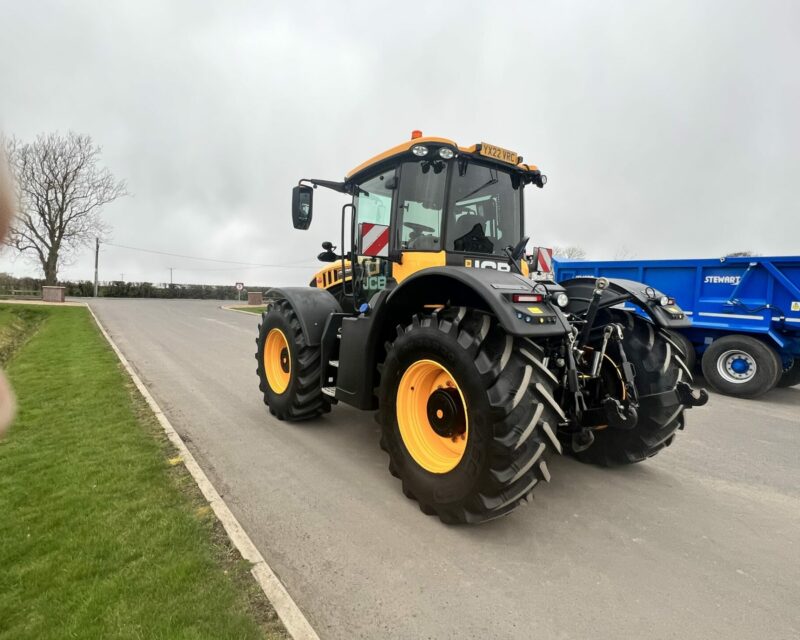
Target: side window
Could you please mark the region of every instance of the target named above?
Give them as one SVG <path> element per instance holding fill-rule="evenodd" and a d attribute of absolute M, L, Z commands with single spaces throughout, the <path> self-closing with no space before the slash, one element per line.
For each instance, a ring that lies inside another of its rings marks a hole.
<path fill-rule="evenodd" d="M 373 178 L 359 185 L 361 190 L 355 202 L 358 223 L 370 223 L 384 225 L 390 225 L 392 197 L 392 190 L 387 185 L 396 173 L 393 169 Z"/>
<path fill-rule="evenodd" d="M 438 161 L 407 162 L 402 164 L 398 202 L 398 220 L 395 245 L 402 250 L 417 251 L 439 251 L 443 248 L 441 244 L 441 226 L 444 203 L 446 172 L 446 162 Z"/>

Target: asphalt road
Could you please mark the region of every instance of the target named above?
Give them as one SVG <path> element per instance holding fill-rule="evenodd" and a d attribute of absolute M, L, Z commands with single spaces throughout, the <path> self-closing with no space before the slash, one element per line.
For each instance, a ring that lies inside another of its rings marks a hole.
<path fill-rule="evenodd" d="M 258 391 L 254 357 L 257 317 L 228 311 L 209 301 L 98 300 L 91 305 L 152 392 L 229 505 L 322 638 L 721 638 L 800 638 L 800 387 L 773 391 L 761 400 L 740 400 L 714 395 L 707 406 L 690 411 L 687 428 L 669 449 L 648 462 L 615 470 L 596 469 L 565 458 L 552 461 L 552 483 L 537 487 L 535 500 L 509 517 L 477 527 L 448 527 L 422 514 L 387 471 L 387 456 L 378 448 L 378 428 L 371 414 L 340 406 L 318 421 L 296 425 L 278 422 L 269 415 Z"/>

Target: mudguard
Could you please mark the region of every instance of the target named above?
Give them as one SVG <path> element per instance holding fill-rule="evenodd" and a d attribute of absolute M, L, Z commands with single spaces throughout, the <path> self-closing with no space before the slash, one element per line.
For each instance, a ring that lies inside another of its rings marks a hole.
<path fill-rule="evenodd" d="M 405 279 L 392 290 L 385 303 L 390 308 L 418 309 L 423 306 L 432 307 L 439 305 L 464 306 L 484 309 L 494 314 L 505 331 L 513 336 L 540 337 L 560 336 L 570 331 L 570 325 L 561 310 L 549 300 L 553 291 L 519 274 L 489 269 L 450 266 L 426 268 Z M 535 294 L 543 294 L 544 300 L 540 303 L 513 303 L 511 296 L 515 294 Z"/>
<path fill-rule="evenodd" d="M 660 300 L 665 294 L 643 283 L 624 279 L 608 279 L 609 285 L 601 295 L 601 307 L 616 307 L 635 311 L 640 308 L 659 327 L 678 329 L 691 326 L 691 320 L 676 303 L 661 306 Z M 578 277 L 560 283 L 565 289 L 570 300 L 567 311 L 576 315 L 582 315 L 586 310 L 592 297 L 597 277 Z"/>
<path fill-rule="evenodd" d="M 333 313 L 342 313 L 341 307 L 335 298 L 327 290 L 311 287 L 284 287 L 268 289 L 264 296 L 268 301 L 283 298 L 290 303 L 298 317 L 303 333 L 310 346 L 320 345 L 324 327 L 329 316 Z"/>

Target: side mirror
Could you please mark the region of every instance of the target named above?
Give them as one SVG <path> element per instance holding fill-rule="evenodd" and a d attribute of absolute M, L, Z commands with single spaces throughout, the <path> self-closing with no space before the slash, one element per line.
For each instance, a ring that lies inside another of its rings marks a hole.
<path fill-rule="evenodd" d="M 293 225 L 295 229 L 305 230 L 309 228 L 312 220 L 313 210 L 313 187 L 305 185 L 298 185 L 293 188 L 292 197 L 292 215 Z"/>
<path fill-rule="evenodd" d="M 336 248 L 330 241 L 326 241 L 322 243 L 322 247 L 324 251 L 318 254 L 317 259 L 323 262 L 333 262 L 340 258 L 332 251 Z"/>
<path fill-rule="evenodd" d="M 513 260 L 518 260 L 524 255 L 527 244 L 529 240 L 529 237 L 523 237 L 520 241 L 515 247 L 511 248 L 511 256 Z"/>

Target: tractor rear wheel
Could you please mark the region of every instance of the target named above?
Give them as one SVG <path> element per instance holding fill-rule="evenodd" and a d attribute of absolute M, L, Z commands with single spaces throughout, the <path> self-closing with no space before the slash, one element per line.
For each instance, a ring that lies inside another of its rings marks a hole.
<path fill-rule="evenodd" d="M 655 455 L 673 441 L 676 430 L 684 428 L 684 407 L 676 397 L 660 402 L 644 397 L 674 390 L 679 381 L 691 382 L 693 377 L 673 345 L 673 340 L 650 322 L 634 314 L 619 310 L 603 310 L 598 316 L 598 324 L 619 323 L 623 326 L 622 345 L 628 360 L 635 367 L 635 386 L 640 399 L 637 424 L 630 430 L 608 426 L 594 431 L 595 441 L 589 448 L 573 454 L 579 461 L 604 466 L 617 466 L 639 462 Z M 617 350 L 610 344 L 606 353 L 614 362 L 615 367 L 619 367 Z M 618 398 L 619 394 L 609 391 L 612 396 Z"/>
<path fill-rule="evenodd" d="M 397 326 L 397 339 L 386 345 L 387 355 L 381 374 L 379 419 L 382 426 L 381 447 L 390 454 L 389 471 L 401 480 L 404 494 L 417 501 L 424 514 L 436 515 L 445 523 L 477 523 L 503 516 L 529 500 L 536 484 L 551 477 L 546 462 L 553 450 L 562 451 L 555 433 L 562 414 L 552 395 L 557 380 L 542 363 L 542 352 L 535 343 L 506 334 L 492 315 L 462 307 L 415 315 L 408 326 Z"/>
<path fill-rule="evenodd" d="M 330 410 L 330 401 L 322 392 L 320 385 L 321 373 L 321 348 L 308 345 L 295 311 L 287 300 L 280 299 L 271 303 L 263 314 L 258 329 L 256 360 L 260 389 L 271 414 L 282 420 L 303 420 L 313 418 Z"/>

